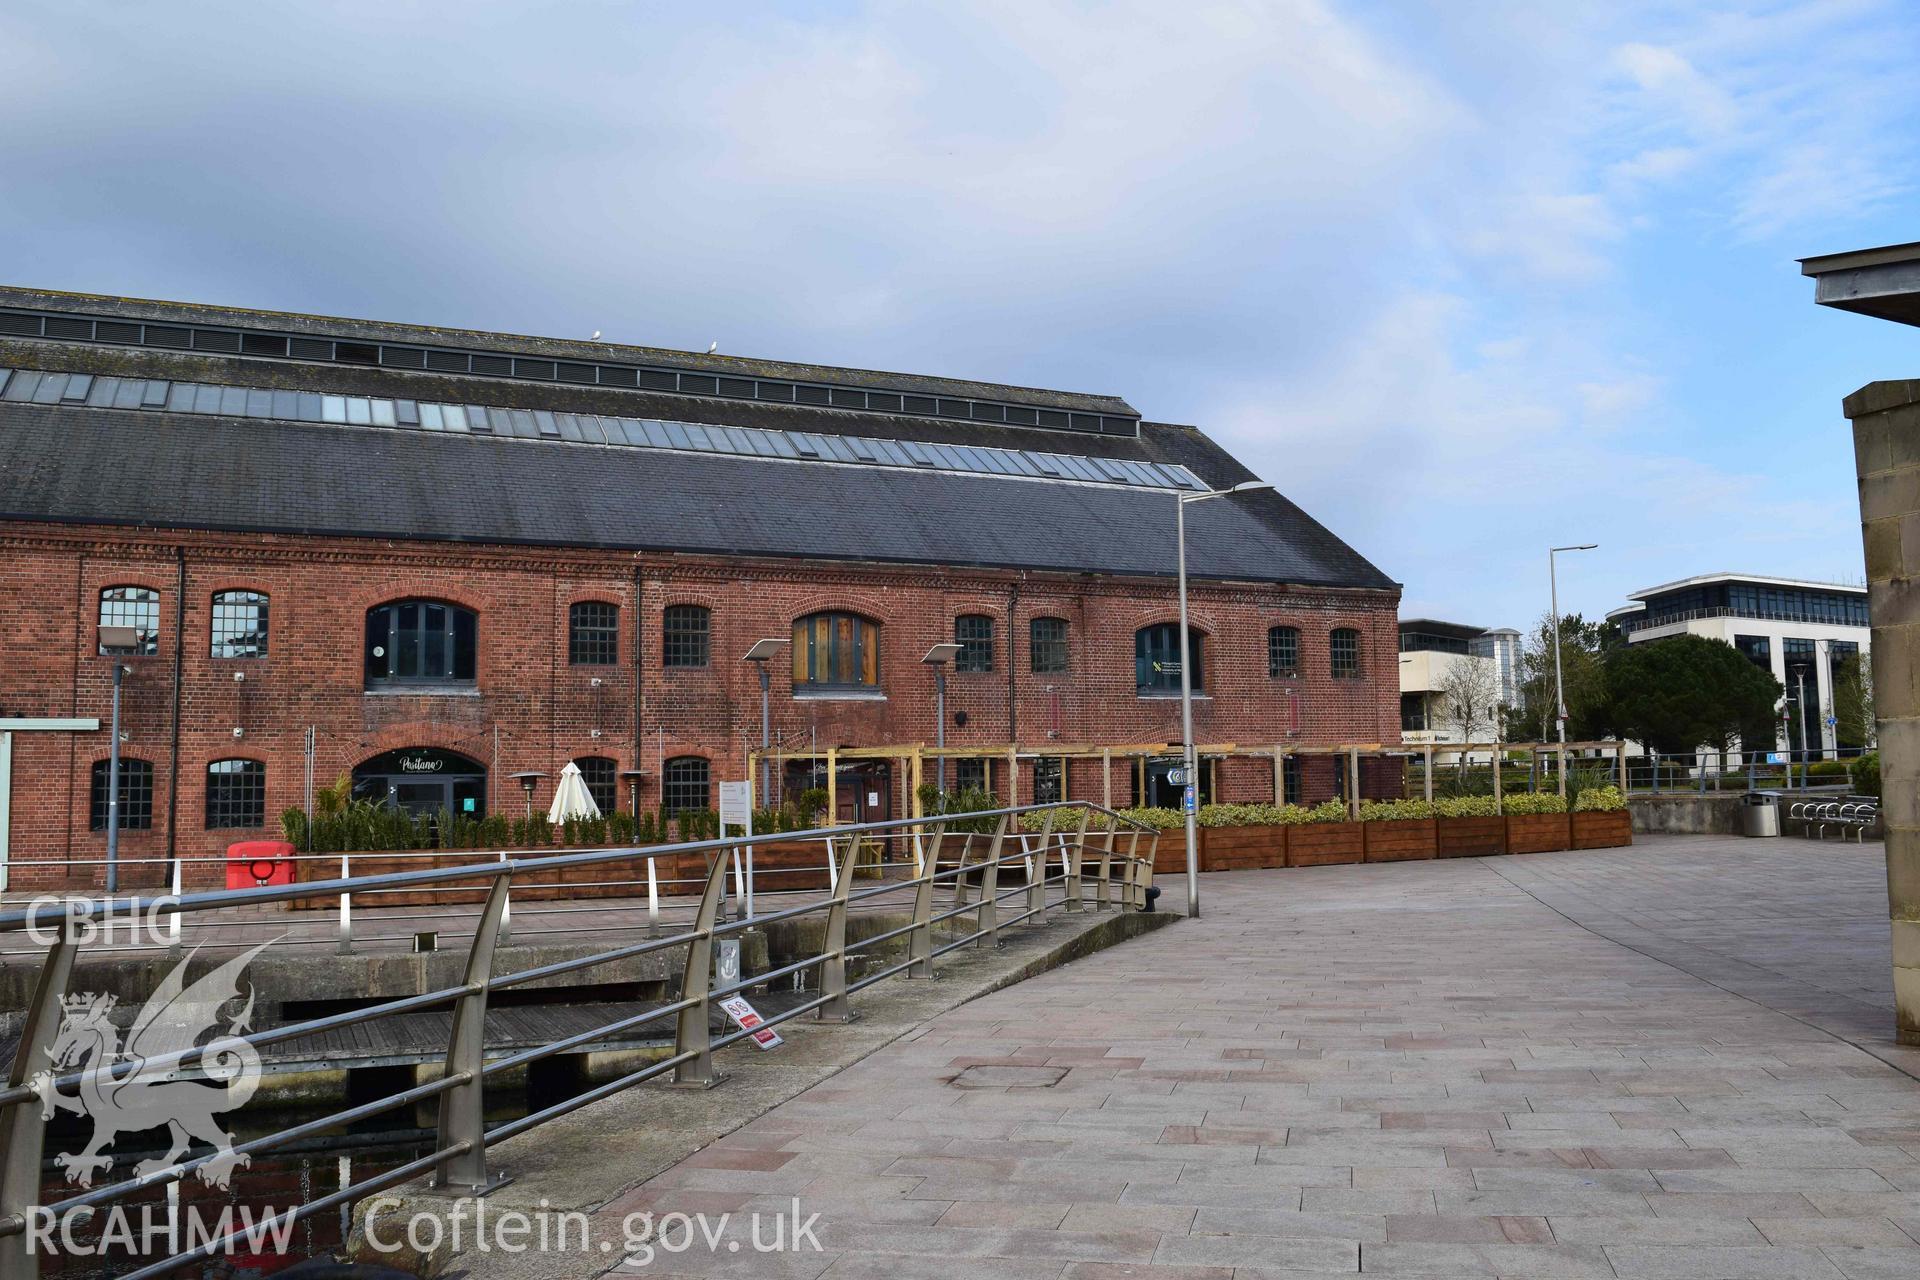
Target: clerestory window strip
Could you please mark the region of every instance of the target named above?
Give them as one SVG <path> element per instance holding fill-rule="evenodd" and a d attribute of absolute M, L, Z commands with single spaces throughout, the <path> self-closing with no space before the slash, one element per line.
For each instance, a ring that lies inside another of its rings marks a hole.
<path fill-rule="evenodd" d="M 1137 417 L 851 386 L 634 365 L 515 356 L 494 351 L 430 349 L 407 344 L 266 332 L 225 326 L 121 320 L 0 308 L 0 336 L 197 351 L 225 355 L 429 371 L 437 373 L 658 391 L 675 394 L 818 405 L 867 411 L 986 422 L 1114 436 L 1138 437 Z"/>
<path fill-rule="evenodd" d="M 551 411 L 83 374 L 0 368 L 0 401 L 99 408 L 160 410 L 170 413 L 427 431 L 815 461 L 1170 489 L 1200 490 L 1204 487 L 1193 473 L 1179 465 L 968 445 L 956 445 Z"/>

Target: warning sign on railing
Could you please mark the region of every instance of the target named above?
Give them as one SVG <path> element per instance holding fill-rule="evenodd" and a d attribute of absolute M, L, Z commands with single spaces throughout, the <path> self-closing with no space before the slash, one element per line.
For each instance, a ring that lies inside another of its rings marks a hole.
<path fill-rule="evenodd" d="M 784 1042 L 775 1030 L 764 1025 L 764 1020 L 744 997 L 736 995 L 720 999 L 719 1004 L 737 1026 L 751 1033 L 751 1037 L 762 1050 L 770 1050 Z"/>

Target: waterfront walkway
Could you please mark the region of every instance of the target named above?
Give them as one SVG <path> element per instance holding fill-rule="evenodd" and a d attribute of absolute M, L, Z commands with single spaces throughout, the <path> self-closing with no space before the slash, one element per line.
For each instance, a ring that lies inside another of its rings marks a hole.
<path fill-rule="evenodd" d="M 1892 1047 L 1883 861 L 1879 847 L 1653 836 L 1632 849 L 1204 876 L 1205 915 L 954 1009 L 612 1201 L 595 1218 L 605 1228 L 636 1212 L 817 1211 L 823 1251 L 764 1256 L 693 1249 L 615 1274 L 775 1276 L 790 1280 L 1225 1280 L 1283 1271 L 1515 1277 L 1913 1277 L 1920 1274 L 1920 1081 L 1920 1052 Z"/>

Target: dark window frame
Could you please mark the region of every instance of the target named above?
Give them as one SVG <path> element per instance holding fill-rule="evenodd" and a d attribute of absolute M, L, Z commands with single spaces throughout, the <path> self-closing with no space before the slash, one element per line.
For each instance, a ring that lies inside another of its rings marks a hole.
<path fill-rule="evenodd" d="M 135 584 L 115 584 L 101 589 L 98 598 L 97 625 L 102 628 L 110 626 L 132 626 L 139 635 L 134 650 L 122 652 L 121 656 L 157 656 L 159 648 L 160 616 L 160 593 L 155 589 Z"/>
<path fill-rule="evenodd" d="M 704 811 L 712 809 L 712 765 L 706 756 L 684 755 L 667 759 L 662 766 L 662 812 L 670 818 L 687 811 Z"/>
<path fill-rule="evenodd" d="M 1331 629 L 1328 636 L 1330 678 L 1340 680 L 1358 680 L 1364 678 L 1364 665 L 1362 659 L 1360 630 L 1354 628 L 1343 627 Z"/>
<path fill-rule="evenodd" d="M 408 598 L 383 602 L 367 609 L 363 662 L 367 689 L 395 688 L 471 687 L 477 682 L 478 616 L 474 610 L 446 601 L 427 598 Z M 443 610 L 441 626 L 433 627 L 430 620 L 434 609 Z M 418 611 L 411 627 L 405 627 L 407 609 Z M 439 649 L 439 663 L 433 662 L 435 648 Z M 411 654 L 406 643 L 411 635 Z"/>
<path fill-rule="evenodd" d="M 961 647 L 961 652 L 954 657 L 954 669 L 956 673 L 979 674 L 993 673 L 995 666 L 995 633 L 994 618 L 989 614 L 971 613 L 957 616 L 954 621 L 954 639 Z"/>
<path fill-rule="evenodd" d="M 615 666 L 619 661 L 620 607 L 617 603 L 601 600 L 583 600 L 570 603 L 568 621 L 568 665 L 581 666 Z"/>
<path fill-rule="evenodd" d="M 1270 678 L 1297 678 L 1300 670 L 1300 629 L 1295 626 L 1281 624 L 1270 627 L 1267 634 L 1268 642 L 1268 674 Z"/>
<path fill-rule="evenodd" d="M 151 830 L 153 823 L 154 769 L 152 763 L 143 759 L 123 756 L 119 762 L 119 826 L 121 830 Z M 109 758 L 93 762 L 90 777 L 90 830 L 104 832 L 107 828 Z"/>
<path fill-rule="evenodd" d="M 1142 626 L 1135 633 L 1136 697 L 1178 696 L 1181 688 L 1180 672 L 1164 670 L 1165 665 L 1179 666 L 1179 625 L 1176 620 Z M 1199 696 L 1205 691 L 1205 633 L 1189 625 L 1188 632 L 1189 658 L 1193 668 L 1189 682 L 1192 692 Z M 1155 670 L 1154 663 L 1160 663 L 1163 669 Z"/>
<path fill-rule="evenodd" d="M 266 766 L 262 760 L 241 757 L 209 761 L 205 771 L 205 830 L 260 829 L 266 825 Z M 222 770 L 221 766 L 241 766 Z"/>
<path fill-rule="evenodd" d="M 579 768 L 587 789 L 603 817 L 618 810 L 619 780 L 618 763 L 614 758 L 602 756 L 582 756 L 571 761 Z"/>
<path fill-rule="evenodd" d="M 977 789 L 991 793 L 992 781 L 992 761 L 983 757 L 963 757 L 954 759 L 954 787 L 956 792 Z"/>
<path fill-rule="evenodd" d="M 661 626 L 661 662 L 665 669 L 704 669 L 711 665 L 711 611 L 709 607 L 695 603 L 681 603 L 668 606 L 663 610 Z"/>
<path fill-rule="evenodd" d="M 1067 674 L 1070 670 L 1070 626 L 1067 619 L 1056 616 L 1040 616 L 1030 619 L 1030 666 L 1033 674 Z"/>
<path fill-rule="evenodd" d="M 247 587 L 214 592 L 210 597 L 210 658 L 218 660 L 243 660 L 263 658 L 269 653 L 270 595 Z M 237 625 L 243 621 L 251 622 L 251 626 Z"/>

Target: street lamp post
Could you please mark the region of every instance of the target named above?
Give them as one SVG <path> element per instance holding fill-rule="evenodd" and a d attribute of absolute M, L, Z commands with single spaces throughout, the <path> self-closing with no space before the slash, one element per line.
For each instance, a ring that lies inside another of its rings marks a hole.
<path fill-rule="evenodd" d="M 789 642 L 786 638 L 762 638 L 752 645 L 743 660 L 755 663 L 761 697 L 761 770 L 759 806 L 766 807 L 770 805 L 770 764 L 767 753 L 770 749 L 770 679 L 768 662 L 781 645 Z"/>
<path fill-rule="evenodd" d="M 1186 494 L 1176 492 L 1176 552 L 1179 618 L 1179 638 L 1183 755 L 1183 804 L 1187 890 L 1187 914 L 1190 919 L 1199 917 L 1197 810 L 1197 756 L 1193 733 L 1188 598 L 1185 545 L 1185 509 L 1189 504 L 1273 487 L 1264 481 L 1247 481 L 1223 490 Z"/>
<path fill-rule="evenodd" d="M 137 651 L 140 638 L 137 629 L 131 626 L 104 626 L 99 629 L 99 646 L 102 652 L 111 655 L 114 661 L 112 690 L 107 815 L 106 890 L 110 896 L 118 890 L 118 850 L 120 826 L 121 707 L 123 678 L 129 669 L 120 660 L 120 653 Z"/>
<path fill-rule="evenodd" d="M 955 642 L 935 643 L 923 658 L 922 662 L 934 668 L 935 675 L 936 707 L 936 750 L 944 751 L 946 666 L 962 652 L 963 646 Z M 943 794 L 946 789 L 947 760 L 943 753 L 937 759 L 938 788 Z"/>
<path fill-rule="evenodd" d="M 1555 559 L 1558 553 L 1596 549 L 1598 544 L 1580 544 L 1550 548 L 1550 599 L 1552 632 L 1554 655 L 1555 700 L 1557 740 L 1561 749 L 1559 753 L 1559 794 L 1564 798 L 1566 791 L 1566 724 L 1568 717 L 1562 681 L 1560 618 L 1557 602 L 1557 570 Z"/>

